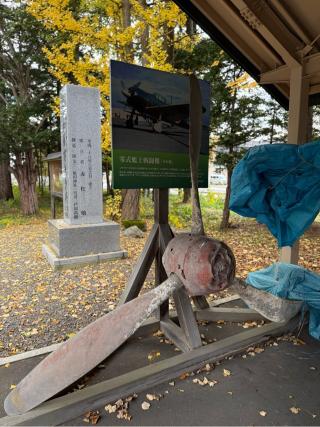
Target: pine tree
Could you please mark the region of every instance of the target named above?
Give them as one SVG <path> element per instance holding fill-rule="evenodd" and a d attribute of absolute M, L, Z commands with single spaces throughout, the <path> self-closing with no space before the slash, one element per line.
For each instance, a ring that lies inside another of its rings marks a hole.
<path fill-rule="evenodd" d="M 263 115 L 262 106 L 265 101 L 254 92 L 256 85 L 242 69 L 222 51 L 220 47 L 208 38 L 203 37 L 190 49 L 179 49 L 175 56 L 175 67 L 188 74 L 194 73 L 200 78 L 208 80 L 211 85 L 211 148 L 215 153 L 215 163 L 227 169 L 227 185 L 225 201 L 221 224 L 222 229 L 229 226 L 229 206 L 231 177 L 233 169 L 245 152 L 245 144 L 261 135 L 260 120 Z"/>
<path fill-rule="evenodd" d="M 25 2 L 17 1 L 14 6 L 1 4 L 0 9 L 0 101 L 0 155 L 2 160 L 9 162 L 9 171 L 14 174 L 19 186 L 22 212 L 26 214 L 32 214 L 38 211 L 38 203 L 36 191 L 37 171 L 35 155 L 35 150 L 47 145 L 54 137 L 51 126 L 52 114 L 50 107 L 50 97 L 54 90 L 54 82 L 52 78 L 46 71 L 47 64 L 41 49 L 46 42 L 46 36 L 38 22 L 26 12 Z"/>
<path fill-rule="evenodd" d="M 272 99 L 267 96 L 265 96 L 266 99 L 263 108 L 261 123 L 261 127 L 260 134 L 263 139 L 264 143 L 282 143 L 286 142 L 287 138 L 288 115 L 286 110 L 283 109 L 276 101 Z"/>

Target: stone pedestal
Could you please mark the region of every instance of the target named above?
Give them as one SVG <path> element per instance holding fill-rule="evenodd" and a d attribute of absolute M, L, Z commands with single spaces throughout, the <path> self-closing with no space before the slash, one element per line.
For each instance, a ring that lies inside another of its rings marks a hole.
<path fill-rule="evenodd" d="M 75 266 L 82 264 L 96 263 L 115 258 L 124 258 L 128 254 L 120 248 L 119 235 L 120 234 L 119 225 L 112 221 L 95 224 L 68 224 L 62 219 L 48 221 L 49 229 L 49 240 L 47 245 L 43 245 L 43 253 L 53 268 L 59 268 Z"/>

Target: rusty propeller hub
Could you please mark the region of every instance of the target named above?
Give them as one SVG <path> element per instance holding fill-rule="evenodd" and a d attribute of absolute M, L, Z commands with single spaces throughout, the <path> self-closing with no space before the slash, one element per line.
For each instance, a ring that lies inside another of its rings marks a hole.
<path fill-rule="evenodd" d="M 168 275 L 174 273 L 181 279 L 190 296 L 204 295 L 222 290 L 231 285 L 234 279 L 236 262 L 232 251 L 224 242 L 203 236 L 188 234 L 180 234 L 170 241 L 163 255 L 163 264 Z"/>

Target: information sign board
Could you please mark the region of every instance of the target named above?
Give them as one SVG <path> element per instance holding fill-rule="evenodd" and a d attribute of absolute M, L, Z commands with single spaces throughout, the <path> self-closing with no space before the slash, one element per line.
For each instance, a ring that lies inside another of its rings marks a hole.
<path fill-rule="evenodd" d="M 184 188 L 191 187 L 189 152 L 189 128 L 190 86 L 188 77 L 146 68 L 117 61 L 111 61 L 111 107 L 112 129 L 112 156 L 113 184 L 114 188 Z M 210 87 L 207 81 L 199 80 L 202 98 L 202 132 L 199 162 L 199 187 L 208 187 L 209 120 Z"/>

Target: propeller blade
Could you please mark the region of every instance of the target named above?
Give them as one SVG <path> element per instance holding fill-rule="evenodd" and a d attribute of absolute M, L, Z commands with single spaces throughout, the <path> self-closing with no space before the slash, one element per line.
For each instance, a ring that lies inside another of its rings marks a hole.
<path fill-rule="evenodd" d="M 16 415 L 21 414 L 35 407 L 66 388 L 95 367 L 111 354 L 133 334 L 139 327 L 172 293 L 183 285 L 177 275 L 172 274 L 169 278 L 156 288 L 121 306 L 90 324 L 70 339 L 64 343 L 54 352 L 49 355 L 30 372 L 5 399 L 4 406 L 7 415 Z"/>
<path fill-rule="evenodd" d="M 129 92 L 125 90 L 122 90 L 121 93 L 127 98 L 129 98 L 131 96 Z"/>

